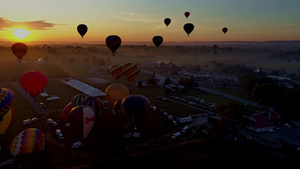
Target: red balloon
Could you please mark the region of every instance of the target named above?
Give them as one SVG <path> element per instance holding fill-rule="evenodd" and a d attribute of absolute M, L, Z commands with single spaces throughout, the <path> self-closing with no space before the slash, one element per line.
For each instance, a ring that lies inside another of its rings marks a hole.
<path fill-rule="evenodd" d="M 190 12 L 185 12 L 184 14 L 186 18 L 188 18 L 190 14 Z"/>
<path fill-rule="evenodd" d="M 73 107 L 71 102 L 69 102 L 64 108 L 61 114 L 60 119 L 63 124 L 70 122 L 69 121 L 70 111 L 71 111 Z"/>
<path fill-rule="evenodd" d="M 21 76 L 20 81 L 20 83 L 23 89 L 29 94 L 34 97 L 39 95 L 40 93 L 44 91 L 45 87 L 47 86 L 48 80 L 47 76 L 42 72 L 34 70 L 26 72 Z"/>
<path fill-rule="evenodd" d="M 19 60 L 20 63 L 21 61 L 21 60 L 23 57 L 27 52 L 27 46 L 23 43 L 16 43 L 12 45 L 11 48 L 11 49 L 13 53 Z"/>
<path fill-rule="evenodd" d="M 82 105 L 75 107 L 71 110 L 69 120 L 74 131 L 80 139 L 81 138 L 85 138 L 88 136 L 94 125 L 94 123 L 96 119 L 95 115 L 95 111 L 91 107 Z"/>

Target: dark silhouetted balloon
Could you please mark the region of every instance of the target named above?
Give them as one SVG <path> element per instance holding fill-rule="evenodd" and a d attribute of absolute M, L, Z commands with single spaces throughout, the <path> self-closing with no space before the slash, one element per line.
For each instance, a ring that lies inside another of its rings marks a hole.
<path fill-rule="evenodd" d="M 75 107 L 71 110 L 69 120 L 70 122 L 74 132 L 76 133 L 79 138 L 86 138 L 89 134 L 92 129 L 93 128 L 96 117 L 95 116 L 95 112 L 92 107 L 81 105 L 76 107 Z"/>
<path fill-rule="evenodd" d="M 111 35 L 107 37 L 106 40 L 106 44 L 109 49 L 113 52 L 113 56 L 115 52 L 118 48 L 119 48 L 121 44 L 121 40 L 119 36 L 115 35 Z"/>
<path fill-rule="evenodd" d="M 130 95 L 124 98 L 121 103 L 122 111 L 124 112 L 125 116 L 127 116 L 129 120 L 133 126 L 135 128 L 139 127 L 144 120 L 146 118 L 150 111 L 150 103 L 148 99 L 144 96 L 136 94 L 132 95 Z"/>
<path fill-rule="evenodd" d="M 46 86 L 47 86 L 48 80 L 47 76 L 42 72 L 34 70 L 30 71 L 28 71 L 23 74 L 20 79 L 20 83 L 23 89 L 29 94 L 34 97 L 39 95 L 40 93 L 44 91 Z"/>
<path fill-rule="evenodd" d="M 23 43 L 16 43 L 12 45 L 11 48 L 11 49 L 13 53 L 19 60 L 20 63 L 23 57 L 27 52 L 27 48 L 28 49 L 26 45 Z"/>
<path fill-rule="evenodd" d="M 164 39 L 160 36 L 154 36 L 152 40 L 155 45 L 157 48 L 162 44 L 163 40 Z"/>
<path fill-rule="evenodd" d="M 224 27 L 223 29 L 222 27 L 222 32 L 225 34 L 228 30 L 228 28 Z"/>
<path fill-rule="evenodd" d="M 184 28 L 185 31 L 188 35 L 189 37 L 189 34 L 193 31 L 194 27 L 195 26 L 191 23 L 186 23 L 183 28 Z"/>
<path fill-rule="evenodd" d="M 168 26 L 171 22 L 171 19 L 170 18 L 166 18 L 165 17 L 164 22 L 166 24 L 167 28 Z"/>
<path fill-rule="evenodd" d="M 80 35 L 82 36 L 82 40 L 83 38 L 83 37 L 86 33 L 88 29 L 88 28 L 85 24 L 81 24 L 77 26 L 77 30 Z"/>
<path fill-rule="evenodd" d="M 190 14 L 190 12 L 185 12 L 184 14 L 186 18 L 188 18 Z"/>

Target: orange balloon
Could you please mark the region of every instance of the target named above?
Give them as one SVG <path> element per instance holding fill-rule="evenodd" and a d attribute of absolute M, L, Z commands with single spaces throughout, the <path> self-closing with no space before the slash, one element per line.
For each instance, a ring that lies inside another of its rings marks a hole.
<path fill-rule="evenodd" d="M 108 101 L 110 104 L 114 104 L 116 101 L 120 100 L 129 95 L 129 90 L 125 85 L 118 83 L 114 83 L 112 84 L 106 88 L 105 92 L 105 96 Z"/>

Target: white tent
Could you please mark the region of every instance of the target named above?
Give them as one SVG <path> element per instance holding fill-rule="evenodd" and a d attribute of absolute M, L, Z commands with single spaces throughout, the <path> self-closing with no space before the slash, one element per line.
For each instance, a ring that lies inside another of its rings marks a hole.
<path fill-rule="evenodd" d="M 89 85 L 79 81 L 75 79 L 72 79 L 68 81 L 64 84 L 66 84 L 86 94 L 90 96 L 98 97 L 99 96 L 105 96 L 105 93 L 104 93 L 100 90 Z"/>

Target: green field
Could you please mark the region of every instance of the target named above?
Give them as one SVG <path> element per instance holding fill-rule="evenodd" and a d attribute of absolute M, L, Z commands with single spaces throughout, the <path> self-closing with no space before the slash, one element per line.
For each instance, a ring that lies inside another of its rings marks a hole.
<path fill-rule="evenodd" d="M 267 56 L 271 53 L 258 51 L 252 52 L 239 50 L 230 52 L 226 51 L 215 56 L 209 52 L 202 52 L 196 48 L 182 47 L 171 47 L 163 46 L 158 49 L 153 47 L 137 46 L 123 46 L 114 56 L 101 45 L 96 47 L 96 52 L 89 52 L 86 48 L 80 49 L 80 52 L 74 53 L 74 48 L 71 49 L 60 46 L 55 47 L 55 53 L 50 53 L 41 49 L 32 47 L 24 57 L 24 63 L 18 63 L 18 61 L 8 48 L 2 48 L 0 51 L 0 80 L 2 87 L 7 87 L 13 90 L 16 94 L 14 100 L 15 116 L 11 125 L 2 137 L 1 142 L 2 148 L 6 151 L 8 146 L 13 138 L 20 132 L 29 127 L 35 127 L 45 132 L 48 137 L 49 145 L 49 149 L 39 154 L 46 158 L 42 162 L 51 166 L 64 163 L 60 160 L 68 155 L 67 161 L 71 161 L 77 158 L 81 155 L 98 155 L 102 157 L 113 152 L 119 154 L 119 148 L 129 147 L 138 144 L 159 138 L 174 132 L 182 126 L 176 127 L 160 113 L 156 112 L 151 112 L 139 130 L 144 136 L 138 141 L 126 140 L 123 136 L 123 123 L 121 118 L 112 115 L 113 106 L 107 103 L 104 115 L 96 121 L 95 132 L 91 137 L 85 149 L 79 152 L 75 152 L 69 147 L 76 139 L 70 128 L 59 126 L 65 134 L 66 139 L 61 142 L 56 137 L 54 133 L 54 127 L 44 122 L 48 118 L 52 118 L 56 121 L 59 121 L 62 109 L 71 101 L 74 96 L 80 92 L 60 82 L 69 77 L 77 79 L 93 86 L 103 91 L 110 85 L 117 82 L 107 71 L 107 68 L 113 64 L 122 64 L 130 62 L 141 63 L 155 61 L 172 62 L 183 65 L 195 65 L 200 64 L 202 69 L 210 69 L 209 62 L 213 61 L 222 62 L 226 64 L 243 64 L 250 63 L 254 65 L 267 60 Z M 46 88 L 46 93 L 57 95 L 61 100 L 48 101 L 41 96 L 36 96 L 36 103 L 45 102 L 48 113 L 38 114 L 32 106 L 25 98 L 21 92 L 10 83 L 15 83 L 19 84 L 19 79 L 23 73 L 31 70 L 36 70 L 44 72 L 48 78 L 48 84 Z M 130 86 L 128 81 L 123 76 L 118 82 L 127 86 L 129 90 L 130 94 L 140 94 L 145 96 L 150 100 L 151 104 L 171 114 L 175 117 L 200 113 L 191 107 L 180 104 L 171 100 L 165 101 L 156 98 L 164 93 L 163 88 L 153 87 L 149 87 L 137 88 L 134 84 Z M 174 93 L 175 96 L 182 97 L 190 95 L 204 99 L 206 102 L 225 103 L 231 100 L 211 94 L 204 94 L 196 90 L 189 90 L 187 93 L 181 94 Z M 22 120 L 34 117 L 40 118 L 38 121 L 29 125 L 23 125 Z M 140 73 L 135 79 L 134 83 L 138 80 L 147 80 L 151 74 Z M 31 160 L 38 157 L 39 153 L 21 157 L 19 161 Z M 109 83 L 99 83 L 90 79 L 96 77 L 111 81 Z M 102 69 L 100 77 L 90 72 L 89 69 Z M 47 56 L 49 63 L 33 63 L 40 58 L 44 58 Z M 241 92 L 225 90 L 225 92 L 236 95 L 243 96 Z M 105 67 L 94 62 L 92 58 L 104 61 Z M 59 148 L 64 148 L 66 152 L 61 152 Z M 99 98 L 104 101 L 105 97 Z M 70 58 L 74 60 L 71 63 Z"/>

